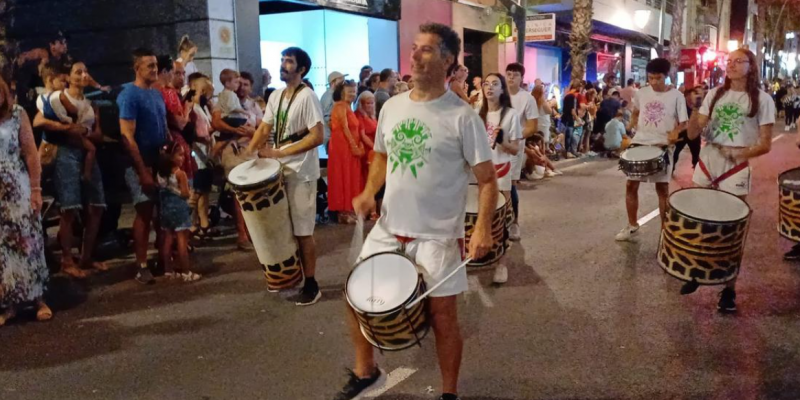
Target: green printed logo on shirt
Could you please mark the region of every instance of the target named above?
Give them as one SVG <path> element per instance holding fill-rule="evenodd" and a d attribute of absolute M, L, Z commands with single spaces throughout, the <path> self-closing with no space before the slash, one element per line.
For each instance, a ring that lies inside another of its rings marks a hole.
<path fill-rule="evenodd" d="M 402 174 L 405 174 L 406 170 L 410 170 L 415 179 L 417 178 L 419 170 L 424 167 L 427 161 L 426 157 L 431 151 L 430 147 L 426 147 L 426 143 L 431 137 L 430 130 L 424 123 L 419 120 L 413 118 L 404 120 L 395 126 L 392 131 L 392 136 L 387 144 L 389 161 L 392 165 L 391 173 L 396 172 L 398 165 Z"/>
<path fill-rule="evenodd" d="M 713 130 L 713 138 L 715 139 L 721 135 L 725 136 L 733 141 L 735 137 L 739 135 L 742 126 L 744 121 L 745 113 L 737 103 L 728 103 L 723 105 L 715 107 Z"/>

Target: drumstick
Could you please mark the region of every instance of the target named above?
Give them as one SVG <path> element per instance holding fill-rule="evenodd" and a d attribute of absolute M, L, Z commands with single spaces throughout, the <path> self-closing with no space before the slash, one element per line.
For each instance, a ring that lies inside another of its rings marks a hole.
<path fill-rule="evenodd" d="M 418 303 L 424 299 L 432 293 L 435 290 L 439 287 L 446 281 L 453 277 L 460 269 L 465 267 L 468 263 L 472 261 L 472 258 L 468 258 L 465 260 L 449 274 L 444 278 L 428 290 L 418 298 L 413 301 L 406 306 L 406 309 L 410 309 L 414 307 Z"/>

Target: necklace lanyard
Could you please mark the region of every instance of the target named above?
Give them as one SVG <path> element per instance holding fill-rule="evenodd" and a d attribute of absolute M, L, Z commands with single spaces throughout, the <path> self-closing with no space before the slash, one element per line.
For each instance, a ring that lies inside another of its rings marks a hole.
<path fill-rule="evenodd" d="M 287 106 L 285 113 L 283 118 L 281 118 L 281 110 L 283 102 L 285 96 L 285 90 L 281 94 L 278 107 L 277 114 L 278 114 L 276 130 L 275 130 L 273 143 L 274 143 L 276 147 L 279 147 L 280 140 L 278 139 L 282 138 L 288 124 L 289 111 L 297 95 L 305 86 L 302 82 L 295 90 L 292 95 Z"/>

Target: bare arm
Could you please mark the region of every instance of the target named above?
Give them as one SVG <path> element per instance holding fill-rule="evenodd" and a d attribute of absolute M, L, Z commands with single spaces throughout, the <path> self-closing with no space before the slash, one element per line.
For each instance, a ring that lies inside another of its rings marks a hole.
<path fill-rule="evenodd" d="M 513 155 L 517 155 L 519 152 L 519 145 L 520 141 L 521 140 L 517 139 L 516 140 L 506 141 L 503 142 L 501 146 L 502 146 L 502 150 L 507 153 Z"/>
<path fill-rule="evenodd" d="M 181 197 L 185 199 L 189 199 L 191 194 L 189 189 L 188 180 L 185 172 L 181 170 L 176 171 L 176 176 L 181 193 Z"/>
<path fill-rule="evenodd" d="M 272 132 L 273 125 L 266 123 L 262 123 L 258 128 L 255 133 L 252 140 L 251 140 L 247 150 L 248 154 L 252 154 L 258 149 L 264 146 L 269 140 L 270 133 Z"/>
<path fill-rule="evenodd" d="M 29 118 L 24 110 L 19 110 L 20 123 L 19 142 L 22 157 L 26 163 L 31 191 L 31 208 L 38 213 L 42 208 L 41 177 L 41 165 L 38 150 L 37 151 L 35 140 Z"/>
<path fill-rule="evenodd" d="M 544 101 L 544 105 L 543 109 L 545 113 L 545 115 L 541 115 L 538 117 L 549 117 L 549 115 L 551 115 L 553 110 L 548 101 Z"/>
<path fill-rule="evenodd" d="M 759 139 L 755 145 L 743 148 L 731 148 L 727 147 L 723 148 L 727 156 L 738 162 L 742 162 L 768 153 L 771 151 L 772 137 L 772 132 L 773 124 L 768 124 L 759 127 Z"/>
<path fill-rule="evenodd" d="M 279 157 L 285 157 L 303 153 L 311 150 L 319 146 L 323 143 L 324 135 L 324 131 L 322 123 L 320 122 L 310 129 L 310 133 L 301 140 L 284 149 L 279 150 L 280 154 Z"/>
<path fill-rule="evenodd" d="M 677 125 L 668 135 L 668 140 L 669 144 L 673 144 L 678 142 L 680 133 L 681 132 L 687 129 L 688 123 L 686 122 L 682 122 Z"/>
<path fill-rule="evenodd" d="M 193 106 L 191 102 L 183 102 L 182 104 L 183 108 L 182 113 L 178 115 L 171 113 L 167 113 L 167 120 L 168 126 L 181 132 L 190 121 L 190 114 L 192 110 Z"/>
<path fill-rule="evenodd" d="M 628 127 L 626 128 L 628 131 L 632 131 L 636 129 L 637 127 L 638 120 L 639 114 L 639 110 L 637 107 L 632 113 Z"/>
<path fill-rule="evenodd" d="M 135 120 L 130 120 L 120 119 L 120 126 L 122 137 L 121 136 L 123 145 L 132 159 L 133 165 L 140 179 L 140 180 L 147 179 L 143 177 L 148 176 L 147 170 L 141 155 L 137 144 L 135 140 L 136 122 Z"/>
<path fill-rule="evenodd" d="M 56 133 L 64 135 L 72 142 L 76 144 L 80 143 L 81 140 L 86 132 L 86 128 L 78 124 L 68 124 L 56 121 L 52 121 L 45 118 L 41 112 L 38 112 L 35 117 L 33 123 L 33 128 L 42 129 L 49 133 Z"/>
<path fill-rule="evenodd" d="M 495 169 L 492 161 L 485 161 L 471 168 L 478 182 L 479 202 L 478 218 L 473 235 L 470 240 L 469 257 L 476 259 L 483 257 L 493 245 L 493 240 L 491 236 L 491 225 L 496 206 L 499 189 L 498 188 Z"/>
<path fill-rule="evenodd" d="M 523 139 L 526 139 L 531 137 L 537 132 L 538 128 L 538 120 L 535 118 L 531 119 L 527 119 L 525 122 L 522 135 L 523 135 Z"/>
<path fill-rule="evenodd" d="M 693 109 L 692 114 L 689 121 L 687 129 L 687 135 L 690 141 L 696 139 L 707 126 L 709 122 L 708 116 L 701 114 L 697 109 Z"/>
<path fill-rule="evenodd" d="M 369 173 L 364 191 L 353 199 L 352 204 L 357 215 L 362 216 L 367 216 L 375 210 L 376 205 L 375 196 L 385 183 L 387 163 L 387 157 L 386 153 L 375 152 L 373 161 L 370 165 Z"/>

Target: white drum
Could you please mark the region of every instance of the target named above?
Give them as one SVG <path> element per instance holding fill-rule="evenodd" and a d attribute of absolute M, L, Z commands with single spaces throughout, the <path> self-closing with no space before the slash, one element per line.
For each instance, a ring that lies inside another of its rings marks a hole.
<path fill-rule="evenodd" d="M 290 288 L 302 281 L 302 268 L 299 249 L 293 234 L 288 202 L 284 184 L 282 164 L 272 159 L 255 159 L 241 164 L 233 169 L 228 177 L 241 208 L 244 219 L 255 248 L 256 253 L 264 271 L 269 290 L 277 290 Z"/>
<path fill-rule="evenodd" d="M 488 254 L 479 260 L 474 260 L 470 261 L 469 266 L 484 266 L 497 262 L 504 254 L 509 245 L 508 233 L 509 221 L 513 221 L 513 213 L 510 202 L 507 203 L 502 193 L 498 193 L 497 203 L 492 220 L 492 228 L 493 245 Z M 470 240 L 478 220 L 479 196 L 478 185 L 469 185 L 467 192 L 467 200 L 465 220 L 465 245 L 468 249 Z"/>
<path fill-rule="evenodd" d="M 623 171 L 627 176 L 634 177 L 640 177 L 652 175 L 662 171 L 666 168 L 666 153 L 664 149 L 654 146 L 636 146 L 626 150 L 620 155 L 619 164 L 619 169 Z"/>
<path fill-rule="evenodd" d="M 425 309 L 425 301 L 421 301 L 409 308 L 406 307 L 425 292 L 424 282 L 413 261 L 405 255 L 395 252 L 385 252 L 373 255 L 359 262 L 348 276 L 345 287 L 345 296 L 359 323 L 364 336 L 372 345 L 383 350 L 401 350 L 419 343 L 429 331 Z"/>

